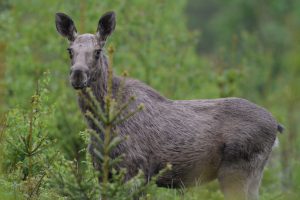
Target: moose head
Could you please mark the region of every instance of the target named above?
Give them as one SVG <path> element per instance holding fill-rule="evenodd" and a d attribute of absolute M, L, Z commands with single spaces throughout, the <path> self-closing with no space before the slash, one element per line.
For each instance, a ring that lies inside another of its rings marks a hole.
<path fill-rule="evenodd" d="M 102 63 L 101 59 L 104 55 L 103 50 L 107 38 L 111 35 L 115 28 L 116 23 L 115 16 L 115 12 L 108 12 L 99 19 L 97 30 L 95 34 L 79 34 L 72 19 L 67 15 L 63 13 L 57 13 L 55 21 L 57 31 L 64 37 L 68 39 L 70 43 L 67 49 L 71 60 L 70 75 L 70 82 L 74 89 L 78 90 L 90 86 L 91 83 L 96 80 L 96 77 L 102 69 Z"/>

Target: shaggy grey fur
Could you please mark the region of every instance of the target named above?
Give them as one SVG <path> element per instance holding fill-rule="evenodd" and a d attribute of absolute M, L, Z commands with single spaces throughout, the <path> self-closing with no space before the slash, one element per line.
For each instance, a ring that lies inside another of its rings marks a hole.
<path fill-rule="evenodd" d="M 126 167 L 128 171 L 127 179 L 135 175 L 139 168 L 143 170 L 147 178 L 151 178 L 168 163 L 172 163 L 172 170 L 163 175 L 157 182 L 158 186 L 177 188 L 203 183 L 213 180 L 218 178 L 222 190 L 227 199 L 258 199 L 258 191 L 264 167 L 271 152 L 278 131 L 282 131 L 282 128 L 267 110 L 244 99 L 236 98 L 228 98 L 209 100 L 171 100 L 162 96 L 152 88 L 137 80 L 127 79 L 124 83 L 121 102 L 126 102 L 132 96 L 136 96 L 136 101 L 130 105 L 130 109 L 134 109 L 142 102 L 146 108 L 118 126 L 117 130 L 122 137 L 128 135 L 129 139 L 120 144 L 115 151 L 114 156 L 124 152 L 126 156 L 120 167 Z M 103 98 L 107 91 L 107 60 L 102 50 L 106 39 L 113 31 L 115 26 L 115 16 L 113 12 L 109 12 L 100 19 L 96 34 L 77 34 L 74 22 L 66 15 L 59 12 L 56 16 L 56 25 L 58 32 L 69 39 L 70 43 L 69 49 L 72 62 L 70 78 L 71 83 L 75 89 L 82 89 L 89 86 L 99 102 L 103 105 Z M 116 94 L 120 86 L 121 78 L 113 75 L 113 93 Z M 84 114 L 89 108 L 84 98 L 79 98 L 79 105 Z M 90 127 L 96 130 L 103 137 L 101 133 L 92 122 L 88 121 Z M 96 169 L 100 167 L 95 156 L 91 150 Z M 96 144 L 92 142 L 89 149 L 93 149 Z"/>

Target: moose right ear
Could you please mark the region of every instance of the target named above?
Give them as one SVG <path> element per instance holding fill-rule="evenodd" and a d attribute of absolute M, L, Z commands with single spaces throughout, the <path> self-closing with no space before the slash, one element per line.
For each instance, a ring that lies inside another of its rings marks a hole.
<path fill-rule="evenodd" d="M 74 41 L 77 34 L 77 31 L 74 23 L 72 19 L 67 15 L 63 13 L 56 13 L 55 21 L 57 30 L 61 35 L 65 37 L 70 41 Z"/>

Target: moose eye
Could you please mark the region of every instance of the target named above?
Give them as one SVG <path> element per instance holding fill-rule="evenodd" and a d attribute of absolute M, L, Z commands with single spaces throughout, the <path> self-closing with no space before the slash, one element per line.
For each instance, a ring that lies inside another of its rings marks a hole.
<path fill-rule="evenodd" d="M 101 51 L 101 49 L 97 49 L 96 51 L 95 49 L 95 58 L 98 59 L 99 59 Z"/>
<path fill-rule="evenodd" d="M 71 59 L 73 58 L 73 50 L 70 48 L 67 49 L 67 50 Z"/>

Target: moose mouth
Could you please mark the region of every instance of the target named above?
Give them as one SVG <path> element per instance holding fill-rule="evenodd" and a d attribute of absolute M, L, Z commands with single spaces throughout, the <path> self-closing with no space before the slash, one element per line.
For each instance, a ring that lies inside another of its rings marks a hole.
<path fill-rule="evenodd" d="M 71 83 L 72 87 L 76 90 L 81 90 L 87 87 L 88 86 L 87 83 L 82 83 L 78 84 L 74 83 Z"/>

